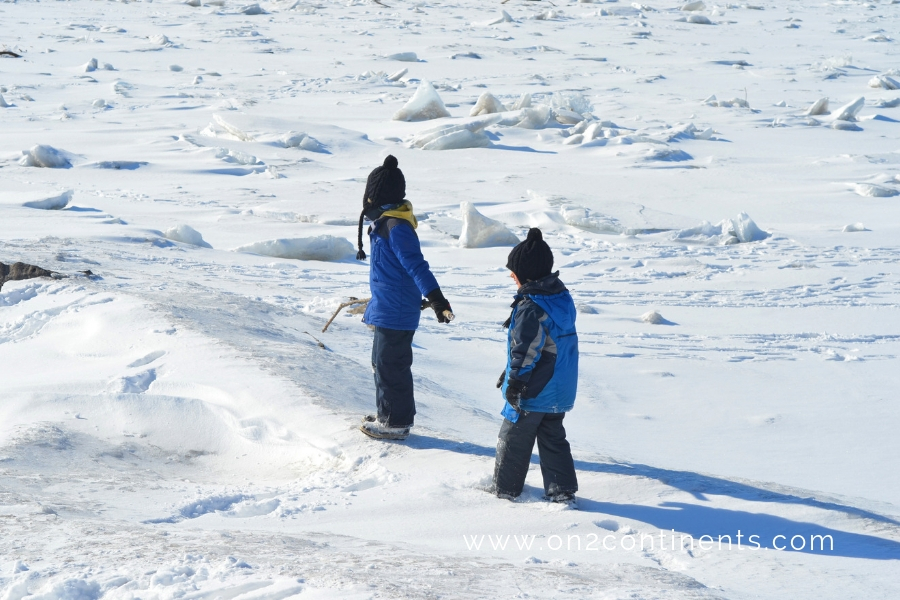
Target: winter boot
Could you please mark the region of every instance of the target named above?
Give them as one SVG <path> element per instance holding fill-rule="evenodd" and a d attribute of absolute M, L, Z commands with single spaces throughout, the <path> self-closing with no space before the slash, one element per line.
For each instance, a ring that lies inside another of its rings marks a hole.
<path fill-rule="evenodd" d="M 559 493 L 549 494 L 544 496 L 544 499 L 552 503 L 567 504 L 572 507 L 578 506 L 577 504 L 574 493 L 568 492 L 557 492 Z"/>
<path fill-rule="evenodd" d="M 363 421 L 359 428 L 362 432 L 371 437 L 376 439 L 389 440 L 404 440 L 408 438 L 410 431 L 410 427 L 391 427 L 384 423 L 379 421 L 375 415 L 368 415 L 362 419 Z"/>

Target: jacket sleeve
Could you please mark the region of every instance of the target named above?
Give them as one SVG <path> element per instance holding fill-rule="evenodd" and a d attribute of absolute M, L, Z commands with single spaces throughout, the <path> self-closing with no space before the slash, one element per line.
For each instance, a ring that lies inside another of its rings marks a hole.
<path fill-rule="evenodd" d="M 542 350 L 547 338 L 547 333 L 541 322 L 547 317 L 544 310 L 532 302 L 525 302 L 518 309 L 509 332 L 509 378 L 519 380 L 527 383 L 530 379 L 535 366 L 540 359 Z"/>
<path fill-rule="evenodd" d="M 439 288 L 438 284 L 421 252 L 419 240 L 414 230 L 410 227 L 401 225 L 392 228 L 390 232 L 390 245 L 402 266 L 413 279 L 422 296 L 426 296 L 431 292 Z"/>

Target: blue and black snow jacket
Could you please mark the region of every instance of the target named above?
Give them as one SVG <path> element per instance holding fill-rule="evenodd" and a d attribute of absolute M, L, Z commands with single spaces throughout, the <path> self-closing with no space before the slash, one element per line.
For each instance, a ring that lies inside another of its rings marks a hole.
<path fill-rule="evenodd" d="M 408 221 L 390 217 L 383 217 L 375 221 L 369 229 L 371 247 L 370 258 L 370 288 L 372 296 L 363 318 L 363 322 L 374 326 L 399 330 L 416 330 L 419 323 L 422 297 L 440 287 L 422 254 L 418 237 L 413 227 Z"/>
<path fill-rule="evenodd" d="M 572 298 L 556 272 L 539 280 L 527 283 L 519 289 L 514 301 L 509 322 L 506 376 L 500 392 L 505 396 L 510 379 L 526 382 L 526 389 L 519 408 L 527 412 L 563 413 L 573 409 L 577 389 L 578 367 L 578 341 L 575 326 L 576 311 Z M 501 414 L 511 422 L 516 422 L 519 415 L 507 402 Z"/>

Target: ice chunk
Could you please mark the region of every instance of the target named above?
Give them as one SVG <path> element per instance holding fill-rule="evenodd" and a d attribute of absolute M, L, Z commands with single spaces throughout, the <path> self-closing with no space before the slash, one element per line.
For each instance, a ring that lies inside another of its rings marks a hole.
<path fill-rule="evenodd" d="M 482 132 L 473 132 L 466 129 L 462 129 L 442 136 L 425 144 L 422 148 L 424 150 L 447 150 L 471 148 L 486 147 L 490 145 L 490 140 L 487 135 Z"/>
<path fill-rule="evenodd" d="M 553 115 L 556 121 L 562 124 L 569 125 L 575 125 L 583 121 L 584 117 L 579 113 L 563 108 L 555 108 L 553 111 Z"/>
<path fill-rule="evenodd" d="M 234 248 L 235 252 L 249 253 L 288 259 L 326 261 L 330 262 L 343 260 L 348 258 L 355 257 L 356 251 L 353 245 L 347 239 L 328 235 L 315 236 L 317 237 L 278 239 L 258 242 Z"/>
<path fill-rule="evenodd" d="M 855 123 L 850 121 L 840 120 L 836 120 L 831 123 L 831 128 L 836 130 L 851 131 L 862 131 L 862 128 Z"/>
<path fill-rule="evenodd" d="M 398 111 L 393 116 L 393 120 L 404 121 L 417 121 L 428 120 L 450 116 L 442 100 L 430 82 L 423 80 L 415 93 L 405 106 Z"/>
<path fill-rule="evenodd" d="M 763 240 L 770 236 L 769 234 L 761 230 L 746 212 L 741 212 L 736 218 L 731 220 L 732 230 L 728 233 L 732 233 L 740 242 L 744 243 Z"/>
<path fill-rule="evenodd" d="M 701 1 L 694 1 L 683 5 L 681 8 L 682 11 L 701 11 L 705 9 L 706 5 Z"/>
<path fill-rule="evenodd" d="M 562 208 L 560 212 L 566 224 L 582 229 L 598 233 L 613 234 L 620 234 L 625 232 L 625 228 L 614 218 L 604 215 L 591 212 L 589 209 L 575 206 L 567 206 Z"/>
<path fill-rule="evenodd" d="M 487 26 L 491 26 L 506 22 L 513 22 L 513 19 L 505 10 L 501 10 L 501 15 L 494 19 L 482 24 Z"/>
<path fill-rule="evenodd" d="M 152 35 L 147 38 L 150 42 L 156 45 L 164 46 L 168 46 L 172 45 L 168 37 L 161 34 L 155 34 L 157 35 Z"/>
<path fill-rule="evenodd" d="M 888 187 L 875 184 L 863 183 L 858 183 L 854 185 L 855 194 L 865 197 L 891 197 L 900 194 L 900 191 Z"/>
<path fill-rule="evenodd" d="M 82 66 L 83 72 L 92 72 L 97 70 L 98 66 L 98 62 L 96 58 L 92 58 L 92 59 Z"/>
<path fill-rule="evenodd" d="M 518 127 L 528 129 L 539 129 L 546 126 L 551 116 L 551 107 L 547 105 L 536 105 L 538 106 L 522 108 L 522 117 L 516 125 Z"/>
<path fill-rule="evenodd" d="M 523 93 L 520 97 L 510 108 L 512 110 L 519 110 L 523 108 L 531 107 L 532 103 L 531 95 L 528 93 Z"/>
<path fill-rule="evenodd" d="M 47 145 L 36 145 L 27 151 L 22 151 L 22 156 L 19 161 L 20 165 L 24 166 L 48 168 L 67 168 L 71 167 L 71 163 L 59 150 Z"/>
<path fill-rule="evenodd" d="M 7 108 L 11 106 L 6 102 L 6 101 L 4 97 L 0 93 L 0 108 Z"/>
<path fill-rule="evenodd" d="M 589 113 L 592 109 L 592 105 L 589 99 L 584 95 L 580 93 L 575 93 L 555 92 L 551 99 L 551 106 L 556 109 L 565 109 L 580 115 L 585 113 Z"/>
<path fill-rule="evenodd" d="M 408 69 L 404 68 L 392 74 L 387 77 L 388 80 L 394 82 L 398 81 L 408 73 Z"/>
<path fill-rule="evenodd" d="M 238 12 L 248 16 L 266 14 L 259 4 L 251 4 L 238 8 Z"/>
<path fill-rule="evenodd" d="M 497 114 L 493 115 L 482 116 L 462 124 L 446 125 L 430 128 L 415 134 L 409 143 L 410 147 L 417 147 L 429 150 L 445 150 L 488 146 L 490 141 L 486 134 L 482 133 L 483 129 L 502 120 L 502 115 Z"/>
<path fill-rule="evenodd" d="M 477 116 L 485 114 L 492 114 L 502 112 L 506 110 L 503 104 L 498 99 L 488 92 L 484 92 L 478 99 L 475 105 L 470 112 L 470 116 Z"/>
<path fill-rule="evenodd" d="M 217 124 L 219 125 L 238 140 L 248 142 L 252 142 L 256 141 L 254 137 L 226 121 L 218 114 L 214 114 L 213 117 Z"/>
<path fill-rule="evenodd" d="M 872 88 L 883 88 L 889 90 L 895 90 L 900 89 L 900 83 L 887 75 L 879 75 L 874 77 L 868 82 L 868 86 Z"/>
<path fill-rule="evenodd" d="M 686 22 L 696 24 L 700 24 L 709 25 L 713 24 L 711 20 L 707 17 L 703 15 L 695 14 L 691 14 L 686 18 Z"/>
<path fill-rule="evenodd" d="M 289 132 L 282 136 L 280 140 L 285 148 L 289 148 L 294 147 L 313 152 L 325 152 L 325 148 L 319 141 L 305 133 L 301 132 Z"/>
<path fill-rule="evenodd" d="M 470 201 L 461 202 L 461 209 L 463 220 L 462 229 L 459 240 L 461 246 L 465 248 L 480 248 L 498 246 L 510 246 L 518 244 L 520 240 L 503 223 L 487 217 L 478 212 Z"/>
<path fill-rule="evenodd" d="M 167 229 L 163 234 L 165 238 L 175 241 L 195 246 L 206 248 L 211 248 L 211 245 L 204 241 L 200 232 L 189 226 L 184 224 L 180 224 Z"/>
<path fill-rule="evenodd" d="M 30 201 L 23 203 L 24 207 L 48 210 L 58 210 L 66 207 L 73 197 L 73 191 L 69 190 L 58 195 L 43 199 Z"/>
<path fill-rule="evenodd" d="M 828 109 L 829 102 L 828 98 L 820 98 L 803 113 L 807 116 L 814 116 L 828 114 L 829 110 Z"/>
<path fill-rule="evenodd" d="M 404 62 L 418 62 L 419 60 L 415 52 L 401 52 L 386 56 L 387 60 L 392 60 Z"/>
<path fill-rule="evenodd" d="M 868 231 L 862 223 L 855 223 L 853 224 L 848 224 L 842 228 L 842 232 L 861 232 Z"/>
<path fill-rule="evenodd" d="M 253 165 L 261 164 L 257 157 L 240 151 L 218 147 L 220 148 L 216 148 L 216 158 L 222 159 L 229 162 L 252 166 Z"/>
<path fill-rule="evenodd" d="M 859 97 L 854 100 L 834 111 L 831 115 L 835 120 L 846 121 L 855 121 L 858 114 L 865 104 L 865 97 Z"/>

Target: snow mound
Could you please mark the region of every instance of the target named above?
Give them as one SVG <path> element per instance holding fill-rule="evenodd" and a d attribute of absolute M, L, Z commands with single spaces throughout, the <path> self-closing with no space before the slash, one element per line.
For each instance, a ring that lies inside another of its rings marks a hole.
<path fill-rule="evenodd" d="M 658 311 L 653 310 L 642 314 L 640 318 L 642 322 L 653 324 L 663 324 L 667 322 Z"/>
<path fill-rule="evenodd" d="M 585 208 L 573 206 L 562 207 L 560 212 L 566 224 L 589 231 L 597 233 L 618 234 L 625 233 L 625 228 L 614 218 L 595 213 Z"/>
<path fill-rule="evenodd" d="M 704 243 L 726 245 L 759 241 L 768 238 L 770 234 L 760 229 L 747 213 L 742 212 L 734 219 L 726 219 L 715 225 L 705 221 L 694 227 L 676 231 L 673 239 L 688 240 Z"/>
<path fill-rule="evenodd" d="M 888 187 L 875 184 L 863 183 L 856 183 L 853 189 L 856 194 L 865 197 L 891 197 L 900 194 L 900 191 Z"/>
<path fill-rule="evenodd" d="M 257 242 L 235 248 L 234 251 L 288 259 L 303 260 L 313 260 L 330 262 L 343 260 L 355 256 L 356 252 L 355 248 L 347 239 L 326 235 L 316 237 L 279 239 Z"/>
<path fill-rule="evenodd" d="M 478 212 L 470 201 L 461 202 L 461 209 L 463 220 L 462 230 L 459 239 L 460 245 L 465 248 L 479 248 L 499 246 L 510 246 L 520 243 L 518 237 L 507 228 L 503 223 L 487 217 Z"/>
<path fill-rule="evenodd" d="M 180 224 L 166 230 L 163 235 L 167 239 L 195 246 L 206 248 L 211 248 L 211 245 L 203 240 L 201 233 L 188 225 Z"/>
<path fill-rule="evenodd" d="M 66 207 L 73 197 L 73 191 L 69 190 L 58 195 L 38 200 L 28 201 L 22 204 L 24 207 L 47 210 L 58 210 Z"/>
<path fill-rule="evenodd" d="M 450 116 L 442 100 L 432 85 L 429 81 L 423 80 L 413 96 L 404 107 L 403 107 L 393 115 L 393 120 L 402 121 L 417 121 L 428 120 Z"/>
<path fill-rule="evenodd" d="M 386 59 L 404 62 L 418 62 L 419 60 L 417 54 L 414 52 L 402 52 L 389 55 L 385 57 Z"/>
<path fill-rule="evenodd" d="M 280 140 L 285 148 L 298 148 L 313 152 L 325 152 L 324 146 L 316 139 L 304 132 L 295 132 L 291 131 L 283 135 Z"/>
<path fill-rule="evenodd" d="M 847 225 L 842 228 L 842 232 L 861 232 L 868 231 L 862 222 Z"/>
<path fill-rule="evenodd" d="M 684 4 L 681 8 L 682 11 L 701 11 L 706 9 L 705 3 L 701 1 L 694 1 Z"/>
<path fill-rule="evenodd" d="M 888 90 L 896 90 L 900 89 L 900 82 L 886 75 L 878 75 L 869 80 L 868 85 L 871 88 L 882 88 Z"/>
<path fill-rule="evenodd" d="M 71 167 L 70 161 L 66 158 L 62 152 L 50 146 L 41 144 L 33 146 L 29 151 L 22 151 L 22 155 L 18 163 L 23 166 L 46 168 L 67 168 Z"/>

